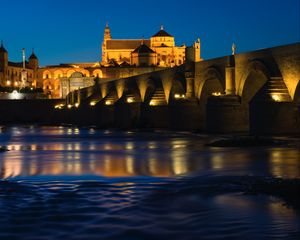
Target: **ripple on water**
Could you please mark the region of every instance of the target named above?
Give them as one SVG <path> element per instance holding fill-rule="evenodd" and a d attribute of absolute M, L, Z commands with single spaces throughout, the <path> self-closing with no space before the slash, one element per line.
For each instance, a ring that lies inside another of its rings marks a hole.
<path fill-rule="evenodd" d="M 299 235 L 299 216 L 291 209 L 286 208 L 278 199 L 265 196 L 248 196 L 242 194 L 245 189 L 246 180 L 240 177 L 206 177 L 204 178 L 189 178 L 160 184 L 148 182 L 94 182 L 84 181 L 44 183 L 4 181 L 0 181 L 0 239 L 18 239 L 21 235 L 23 239 L 42 239 L 46 235 L 53 239 L 164 239 L 200 239 L 221 239 L 225 237 L 238 239 L 249 235 L 249 239 L 269 237 L 291 237 Z M 250 177 L 246 182 L 255 181 Z"/>

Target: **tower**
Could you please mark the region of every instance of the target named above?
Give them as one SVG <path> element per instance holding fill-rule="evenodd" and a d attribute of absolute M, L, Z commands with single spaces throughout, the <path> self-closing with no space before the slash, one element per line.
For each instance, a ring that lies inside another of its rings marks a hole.
<path fill-rule="evenodd" d="M 32 53 L 30 57 L 29 58 L 29 65 L 28 63 L 29 68 L 33 70 L 32 85 L 32 86 L 36 87 L 37 86 L 38 74 L 39 62 L 37 57 L 34 52 L 34 49 L 32 49 Z"/>
<path fill-rule="evenodd" d="M 0 76 L 1 77 L 2 74 L 2 79 L 0 78 L 0 83 L 1 85 L 1 82 L 4 83 L 8 80 L 7 76 L 8 62 L 8 53 L 6 49 L 5 49 L 3 45 L 3 41 L 1 41 L 0 52 Z"/>
<path fill-rule="evenodd" d="M 195 56 L 195 62 L 197 62 L 201 61 L 201 49 L 200 38 L 197 38 L 199 39 L 195 42 L 193 46 L 194 46 Z"/>
<path fill-rule="evenodd" d="M 107 22 L 105 28 L 104 32 L 104 36 L 102 46 L 102 63 L 106 63 L 107 57 L 106 49 L 107 43 L 106 44 L 107 40 L 111 40 L 111 36 L 110 29 L 108 25 L 108 24 Z"/>

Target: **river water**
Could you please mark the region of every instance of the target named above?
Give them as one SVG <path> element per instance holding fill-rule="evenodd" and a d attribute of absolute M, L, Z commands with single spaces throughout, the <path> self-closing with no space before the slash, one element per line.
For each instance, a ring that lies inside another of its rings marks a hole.
<path fill-rule="evenodd" d="M 204 145 L 220 137 L 182 133 L 158 132 L 129 132 L 103 131 L 89 128 L 19 126 L 1 126 L 0 131 L 0 146 L 6 146 L 10 151 L 0 153 L 0 239 L 42 240 L 47 239 L 133 239 L 178 239 L 297 239 L 300 235 L 300 213 L 288 205 L 280 198 L 262 194 L 245 194 L 245 187 L 257 179 L 290 178 L 300 178 L 300 150 L 297 146 L 278 147 L 218 148 Z"/>

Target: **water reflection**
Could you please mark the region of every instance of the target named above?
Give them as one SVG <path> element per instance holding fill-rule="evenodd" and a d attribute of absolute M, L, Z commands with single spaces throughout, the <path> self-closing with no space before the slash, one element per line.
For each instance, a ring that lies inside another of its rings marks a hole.
<path fill-rule="evenodd" d="M 300 177 L 299 163 L 300 155 L 300 150 L 295 148 L 243 149 L 225 149 L 204 147 L 204 143 L 209 139 L 201 137 L 181 136 L 169 137 L 163 134 L 152 134 L 149 139 L 148 134 L 136 133 L 116 133 L 109 131 L 100 132 L 94 129 L 85 129 L 57 127 L 27 128 L 13 127 L 1 133 L 0 138 L 0 145 L 6 145 L 10 151 L 0 154 L 0 177 L 4 178 L 36 176 L 78 176 L 89 175 L 111 177 L 126 177 L 141 176 L 170 177 L 178 175 L 186 175 L 198 172 L 205 173 L 242 175 L 246 174 L 259 175 L 271 175 L 279 177 Z"/>

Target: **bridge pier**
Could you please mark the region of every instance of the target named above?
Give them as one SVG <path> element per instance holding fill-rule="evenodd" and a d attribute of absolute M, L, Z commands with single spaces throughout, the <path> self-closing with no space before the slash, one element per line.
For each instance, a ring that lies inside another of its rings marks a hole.
<path fill-rule="evenodd" d="M 114 106 L 114 126 L 118 128 L 123 129 L 135 128 L 139 126 L 140 118 L 141 106 L 141 102 L 134 102 L 128 103 L 126 97 L 123 97 L 117 101 Z"/>
<path fill-rule="evenodd" d="M 141 119 L 140 123 L 142 128 L 154 128 L 163 129 L 168 128 L 169 124 L 168 107 L 168 105 L 158 105 L 152 106 L 146 103 L 143 103 L 141 107 Z"/>
<path fill-rule="evenodd" d="M 201 120 L 202 122 L 200 110 L 201 112 L 198 102 L 196 99 L 187 99 L 189 100 L 179 101 L 172 101 L 169 106 L 169 127 L 172 129 L 177 130 L 192 131 L 199 130 L 201 127 Z"/>
<path fill-rule="evenodd" d="M 229 133 L 244 132 L 248 131 L 247 121 L 246 116 L 246 112 L 240 100 L 239 96 L 234 95 L 232 96 L 212 96 L 208 98 L 206 110 L 207 117 L 206 126 L 206 131 L 214 133 Z"/>
<path fill-rule="evenodd" d="M 250 104 L 250 110 L 249 114 L 250 120 L 250 133 L 255 135 L 266 134 L 295 134 L 300 133 L 300 113 L 297 105 L 292 102 L 286 102 L 264 101 L 252 101 Z"/>
<path fill-rule="evenodd" d="M 102 128 L 112 128 L 114 125 L 114 106 L 113 104 L 109 105 L 108 106 L 105 99 L 103 99 L 95 105 L 94 108 L 95 123 L 97 127 Z"/>

